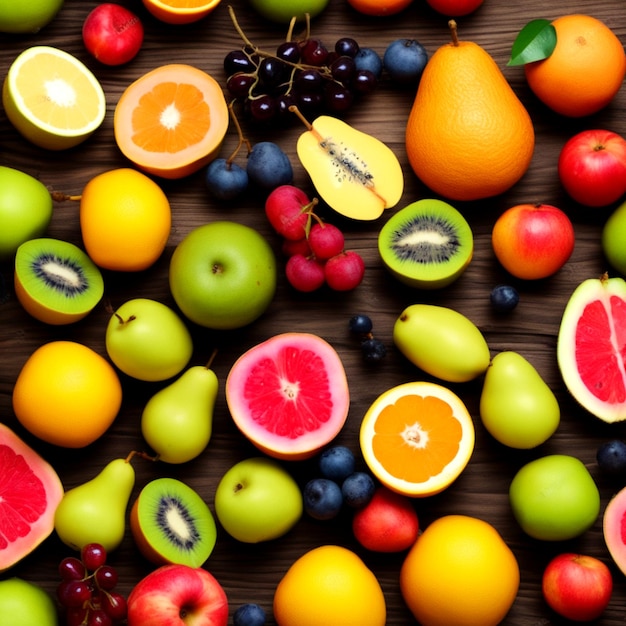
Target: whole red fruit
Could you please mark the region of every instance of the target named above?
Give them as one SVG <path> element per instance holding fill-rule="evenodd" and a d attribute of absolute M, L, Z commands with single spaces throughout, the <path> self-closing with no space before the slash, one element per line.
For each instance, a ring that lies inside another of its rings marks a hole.
<path fill-rule="evenodd" d="M 306 230 L 312 208 L 311 200 L 303 190 L 293 185 L 281 185 L 272 190 L 266 199 L 265 206 L 266 217 L 275 231 L 286 239 L 296 241 L 306 236 Z"/>
<path fill-rule="evenodd" d="M 573 252 L 575 240 L 574 228 L 568 216 L 559 208 L 544 204 L 520 204 L 508 209 L 497 219 L 492 231 L 492 246 L 497 259 L 510 274 L 521 279 L 530 280 L 546 278 L 557 272 L 567 261 Z"/>
<path fill-rule="evenodd" d="M 442 14 L 451 17 L 457 17 L 467 15 L 474 11 L 483 4 L 483 0 L 427 0 L 427 2 L 433 9 Z"/>
<path fill-rule="evenodd" d="M 347 250 L 327 260 L 324 267 L 326 282 L 331 289 L 338 291 L 348 291 L 357 287 L 361 282 L 363 278 L 365 270 L 365 265 L 362 257 L 355 251 Z"/>

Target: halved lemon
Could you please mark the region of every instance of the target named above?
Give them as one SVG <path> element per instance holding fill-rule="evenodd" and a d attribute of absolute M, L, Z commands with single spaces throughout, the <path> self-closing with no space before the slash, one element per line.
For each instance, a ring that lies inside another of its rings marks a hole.
<path fill-rule="evenodd" d="M 170 24 L 185 24 L 194 22 L 201 19 L 210 13 L 220 4 L 220 0 L 143 0 L 144 5 L 152 15 L 161 21 Z"/>
<path fill-rule="evenodd" d="M 360 430 L 360 446 L 365 461 L 369 468 L 382 484 L 399 493 L 414 497 L 424 497 L 434 495 L 444 490 L 458 477 L 468 464 L 474 449 L 475 437 L 474 423 L 463 401 L 453 392 L 442 385 L 422 381 L 401 384 L 386 391 L 373 402 L 363 418 Z"/>
<path fill-rule="evenodd" d="M 87 139 L 103 122 L 106 110 L 105 94 L 97 78 L 79 59 L 60 49 L 48 46 L 33 46 L 23 51 L 12 63 L 3 83 L 2 101 L 8 119 L 23 136 L 34 144 L 49 150 L 64 150 L 75 146 Z"/>

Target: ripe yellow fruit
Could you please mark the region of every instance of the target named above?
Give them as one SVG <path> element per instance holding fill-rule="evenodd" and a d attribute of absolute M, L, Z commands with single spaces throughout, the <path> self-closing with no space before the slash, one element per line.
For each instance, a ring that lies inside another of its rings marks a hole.
<path fill-rule="evenodd" d="M 109 428 L 120 410 L 122 399 L 122 388 L 117 373 L 106 359 L 87 346 L 76 342 L 58 340 L 42 345 L 32 353 L 22 368 L 14 386 L 12 399 L 14 412 L 21 424 L 32 434 L 49 443 L 68 448 L 81 448 L 95 441 Z"/>
<path fill-rule="evenodd" d="M 491 197 L 503 193 L 513 186 L 527 171 L 534 151 L 535 135 L 530 116 L 489 53 L 475 42 L 457 40 L 455 23 L 451 20 L 452 42 L 440 47 L 432 56 L 425 67 L 407 123 L 405 140 L 408 159 L 416 175 L 432 190 L 449 199 L 460 201 L 469 201 Z"/>
<path fill-rule="evenodd" d="M 447 515 L 436 520 L 427 526 L 407 555 L 401 569 L 400 578 L 401 593 L 408 606 L 421 626 L 496 626 L 501 623 L 513 604 L 518 593 L 520 578 L 519 566 L 515 556 L 496 529 L 486 521 L 465 515 Z"/>
<path fill-rule="evenodd" d="M 102 173 L 91 179 L 84 188 L 80 201 L 80 224 L 83 241 L 86 251 L 95 264 L 104 269 L 129 272 L 145 270 L 157 261 L 165 248 L 171 229 L 171 208 L 167 197 L 159 185 L 146 175 L 131 168 L 119 168 Z"/>
<path fill-rule="evenodd" d="M 386 603 L 379 582 L 357 554 L 346 548 L 333 545 L 325 545 L 309 551 L 294 562 L 277 586 L 273 606 L 275 619 L 279 626 L 372 626 L 384 626 L 386 622 Z"/>

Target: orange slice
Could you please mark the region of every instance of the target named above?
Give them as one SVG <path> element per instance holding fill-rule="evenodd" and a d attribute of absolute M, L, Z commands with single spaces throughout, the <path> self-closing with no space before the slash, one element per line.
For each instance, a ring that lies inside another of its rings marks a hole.
<path fill-rule="evenodd" d="M 211 76 L 198 68 L 183 64 L 171 64 L 158 67 L 140 77 L 126 88 L 116 106 L 114 117 L 114 131 L 116 143 L 123 154 L 139 168 L 148 173 L 168 179 L 177 179 L 190 175 L 205 166 L 217 156 L 228 128 L 229 120 L 228 107 L 219 83 Z"/>
<path fill-rule="evenodd" d="M 89 69 L 74 56 L 62 50 L 48 46 L 36 46 L 25 49 L 13 62 L 4 80 L 2 98 L 5 111 L 9 120 L 24 137 L 36 145 L 51 150 L 61 150 L 73 147 L 88 138 L 103 122 L 106 110 L 105 96 L 101 85 Z"/>
<path fill-rule="evenodd" d="M 210 13 L 220 4 L 220 0 L 143 0 L 144 5 L 152 15 L 161 21 L 170 24 L 185 24 L 194 22 L 201 19 Z"/>
<path fill-rule="evenodd" d="M 467 465 L 474 449 L 475 433 L 473 421 L 465 405 L 455 393 L 440 385 L 428 382 L 409 382 L 392 388 L 380 395 L 369 408 L 362 421 L 360 432 L 360 445 L 363 456 L 370 470 L 385 486 L 399 493 L 414 497 L 422 497 L 434 495 L 444 490 L 457 478 Z"/>

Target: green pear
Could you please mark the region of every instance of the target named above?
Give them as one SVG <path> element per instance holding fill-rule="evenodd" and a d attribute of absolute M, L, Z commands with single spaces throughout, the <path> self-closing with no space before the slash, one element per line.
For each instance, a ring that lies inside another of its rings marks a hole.
<path fill-rule="evenodd" d="M 495 356 L 486 372 L 480 399 L 479 411 L 482 422 L 489 433 L 499 442 L 510 447 L 520 449 L 531 449 L 545 442 L 558 428 L 560 421 L 560 408 L 555 395 L 532 364 L 521 355 L 513 351 L 504 351 Z"/>
<path fill-rule="evenodd" d="M 216 374 L 207 366 L 193 366 L 185 371 L 178 379 L 152 396 L 145 405 L 141 419 L 141 430 L 146 441 L 157 454 L 158 459 L 167 463 L 178 464 L 192 460 L 201 454 L 208 444 L 212 433 L 213 412 L 219 386 Z"/>
<path fill-rule="evenodd" d="M 130 462 L 130 455 L 127 459 L 119 458 L 108 463 L 99 474 L 89 481 L 66 491 L 55 512 L 55 529 L 60 539 L 71 548 L 79 550 L 88 543 L 99 543 L 109 552 L 115 549 L 122 542 L 125 531 L 126 513 L 129 500 L 135 481 L 135 472 Z"/>

